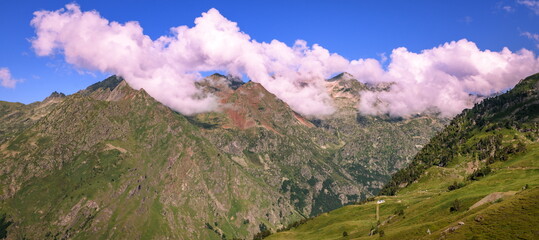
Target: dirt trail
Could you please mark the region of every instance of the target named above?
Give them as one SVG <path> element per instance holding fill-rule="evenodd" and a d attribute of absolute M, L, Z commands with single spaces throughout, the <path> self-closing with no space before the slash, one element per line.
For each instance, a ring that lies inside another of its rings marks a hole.
<path fill-rule="evenodd" d="M 489 202 L 493 202 L 501 198 L 514 195 L 518 192 L 515 191 L 511 191 L 507 192 L 495 192 L 488 195 L 484 197 L 484 198 L 477 202 L 469 208 L 470 210 L 480 206 L 484 204 Z"/>

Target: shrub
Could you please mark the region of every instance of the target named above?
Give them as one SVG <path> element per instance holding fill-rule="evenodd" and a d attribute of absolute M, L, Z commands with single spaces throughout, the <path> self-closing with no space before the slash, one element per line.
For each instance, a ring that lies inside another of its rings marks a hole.
<path fill-rule="evenodd" d="M 318 181 L 313 175 L 308 181 L 307 181 L 310 186 L 315 186 Z"/>
<path fill-rule="evenodd" d="M 465 186 L 465 183 L 462 182 L 458 183 L 455 181 L 452 185 L 448 186 L 448 190 L 451 191 L 461 188 Z"/>
<path fill-rule="evenodd" d="M 378 234 L 378 226 L 371 226 L 371 228 L 369 236 L 375 235 Z"/>
<path fill-rule="evenodd" d="M 260 232 L 255 235 L 254 234 L 253 240 L 260 240 L 265 238 L 271 235 L 271 232 L 269 230 L 265 230 Z"/>
<path fill-rule="evenodd" d="M 7 229 L 12 223 L 11 221 L 7 220 L 7 216 L 2 214 L 0 214 L 0 239 L 3 239 L 7 237 Z"/>
<path fill-rule="evenodd" d="M 461 207 L 461 203 L 459 199 L 455 199 L 450 208 L 450 212 L 455 212 L 460 210 L 462 206 Z"/>
<path fill-rule="evenodd" d="M 491 168 L 488 166 L 486 166 L 482 168 L 474 171 L 469 177 L 468 175 L 468 180 L 479 180 L 480 178 L 485 176 L 491 173 Z"/>
<path fill-rule="evenodd" d="M 527 150 L 526 145 L 523 143 L 519 141 L 517 145 L 516 150 L 517 153 L 526 152 Z"/>

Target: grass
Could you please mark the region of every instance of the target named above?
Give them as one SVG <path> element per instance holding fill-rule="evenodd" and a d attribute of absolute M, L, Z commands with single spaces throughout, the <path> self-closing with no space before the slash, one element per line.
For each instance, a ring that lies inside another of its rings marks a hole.
<path fill-rule="evenodd" d="M 163 206 L 157 197 L 153 201 L 152 205 L 150 207 L 148 217 L 142 228 L 143 230 L 142 239 L 152 239 L 158 236 L 163 235 L 169 231 L 167 223 L 163 219 L 161 215 L 163 211 Z"/>
<path fill-rule="evenodd" d="M 493 173 L 477 181 L 469 181 L 465 187 L 448 192 L 447 187 L 455 181 L 463 181 L 465 177 L 463 164 L 457 164 L 451 168 L 432 167 L 416 182 L 401 191 L 395 196 L 381 196 L 376 198 L 386 200 L 381 206 L 379 229 L 384 230 L 385 235 L 382 239 L 415 239 L 419 238 L 436 239 L 442 235 L 445 230 L 461 221 L 465 224 L 454 232 L 445 234 L 447 239 L 477 239 L 510 238 L 520 237 L 527 239 L 538 238 L 539 234 L 535 229 L 539 224 L 539 202 L 539 147 L 537 143 L 528 144 L 528 152 L 511 156 L 508 161 L 493 164 Z M 347 206 L 321 215 L 294 229 L 272 235 L 266 239 L 272 240 L 285 239 L 379 239 L 379 235 L 369 236 L 370 228 L 377 225 L 375 218 L 375 202 L 369 202 L 365 204 Z M 518 191 L 517 195 L 492 203 L 488 203 L 472 210 L 467 209 L 472 205 L 492 192 L 506 192 L 508 191 Z M 455 199 L 459 199 L 463 207 L 458 212 L 450 213 L 449 209 Z M 401 208 L 405 210 L 401 217 L 395 213 Z M 484 219 L 478 222 L 474 219 L 480 215 Z M 528 190 L 521 190 L 526 185 L 530 186 Z M 344 230 L 348 233 L 348 237 L 343 237 Z M 427 234 L 428 229 L 433 235 Z"/>
<path fill-rule="evenodd" d="M 539 188 L 532 188 L 534 189 L 525 190 L 513 197 L 490 205 L 474 215 L 467 216 L 462 220 L 467 223 L 462 226 L 459 230 L 447 235 L 446 239 L 536 239 L 539 234 L 536 229 L 539 224 L 539 219 L 536 217 L 539 216 Z M 435 239 L 439 238 L 443 233 L 439 231 L 428 238 Z"/>

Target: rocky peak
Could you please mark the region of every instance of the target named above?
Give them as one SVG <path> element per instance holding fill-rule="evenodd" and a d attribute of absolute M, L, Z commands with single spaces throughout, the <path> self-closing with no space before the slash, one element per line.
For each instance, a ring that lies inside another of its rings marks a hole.
<path fill-rule="evenodd" d="M 60 99 L 66 97 L 66 95 L 65 94 L 60 92 L 54 91 L 53 93 L 43 100 L 45 101 L 43 102 L 48 101 L 55 99 Z"/>
<path fill-rule="evenodd" d="M 330 82 L 336 81 L 340 81 L 353 80 L 351 79 L 355 80 L 355 78 L 352 74 L 345 72 L 344 72 L 337 75 L 330 79 L 327 80 Z"/>
<path fill-rule="evenodd" d="M 345 109 L 352 109 L 351 113 L 353 114 L 359 101 L 360 95 L 360 91 L 367 89 L 367 86 L 354 78 L 354 76 L 348 73 L 344 72 L 326 81 L 326 88 L 330 95 L 333 99 L 336 107 L 340 110 Z"/>
<path fill-rule="evenodd" d="M 276 122 L 279 122 L 281 126 L 292 124 L 296 124 L 297 120 L 289 106 L 267 90 L 259 83 L 249 81 L 238 88 L 228 97 L 223 101 L 228 105 L 225 111 L 234 126 L 241 128 L 247 128 L 255 126 L 261 126 L 275 131 Z"/>
<path fill-rule="evenodd" d="M 197 82 L 195 84 L 205 92 L 214 94 L 219 95 L 229 93 L 243 85 L 244 83 L 239 77 L 235 77 L 231 75 L 224 76 L 223 74 L 215 73 Z"/>
<path fill-rule="evenodd" d="M 113 75 L 104 80 L 91 85 L 84 90 L 90 92 L 91 92 L 95 91 L 99 89 L 107 89 L 111 91 L 119 85 L 124 79 L 121 77 L 114 75 Z"/>
<path fill-rule="evenodd" d="M 334 93 L 343 92 L 349 92 L 354 94 L 355 96 L 359 91 L 367 89 L 367 86 L 363 83 L 359 82 L 354 76 L 348 73 L 344 72 L 326 81 L 326 86 L 330 92 Z"/>
<path fill-rule="evenodd" d="M 138 91 L 139 93 L 142 89 L 137 91 L 130 87 L 128 83 L 121 77 L 114 75 L 104 80 L 94 84 L 88 87 L 84 90 L 78 92 L 79 94 L 93 98 L 98 100 L 113 101 L 117 101 L 128 98 L 131 98 L 135 96 Z"/>
<path fill-rule="evenodd" d="M 220 97 L 222 105 L 222 112 L 216 116 L 215 113 L 201 113 L 194 118 L 201 124 L 218 126 L 224 128 L 247 129 L 255 127 L 261 127 L 280 134 L 283 128 L 294 125 L 303 125 L 313 127 L 310 122 L 294 112 L 287 104 L 265 89 L 260 83 L 250 81 L 243 84 L 234 90 L 230 88 L 214 92 L 216 96 Z M 220 78 L 219 82 L 224 79 L 224 76 L 220 76 L 212 75 L 211 78 Z M 212 89 L 205 85 L 206 89 Z"/>

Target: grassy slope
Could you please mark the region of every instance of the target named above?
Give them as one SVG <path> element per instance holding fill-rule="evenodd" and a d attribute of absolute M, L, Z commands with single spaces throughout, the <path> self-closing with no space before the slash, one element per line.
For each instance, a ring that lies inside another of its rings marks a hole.
<path fill-rule="evenodd" d="M 499 236 L 520 236 L 527 240 L 539 236 L 535 228 L 539 223 L 539 209 L 538 205 L 539 193 L 539 144 L 534 143 L 526 153 L 515 155 L 507 161 L 493 164 L 494 172 L 481 180 L 468 183 L 465 187 L 450 192 L 446 189 L 454 180 L 462 181 L 465 174 L 463 168 L 445 168 L 433 167 L 416 183 L 402 191 L 396 196 L 383 196 L 376 198 L 386 200 L 381 209 L 380 218 L 382 223 L 391 217 L 391 220 L 381 226 L 385 233 L 384 238 L 391 239 L 437 238 L 449 227 L 456 225 L 458 221 L 463 221 L 465 225 L 446 237 L 450 239 L 461 239 L 475 236 L 479 239 L 487 239 Z M 364 239 L 379 238 L 378 235 L 368 236 L 371 227 L 376 225 L 375 216 L 375 201 L 364 204 L 347 206 L 322 215 L 295 229 L 271 235 L 268 239 Z M 472 210 L 466 210 L 473 204 L 492 192 L 506 192 L 508 191 L 519 191 L 516 195 L 497 203 L 488 203 Z M 453 201 L 458 198 L 463 204 L 463 210 L 450 214 L 449 209 Z M 404 208 L 404 215 L 400 216 L 394 214 L 399 208 Z M 473 219 L 479 214 L 485 219 L 478 223 Z M 342 237 L 344 231 L 349 233 L 349 237 Z M 526 185 L 530 186 L 528 190 L 520 191 Z M 427 235 L 427 228 L 431 231 L 433 235 Z M 507 221 L 508 216 L 512 221 Z"/>
<path fill-rule="evenodd" d="M 431 141 L 415 158 L 411 165 L 397 173 L 381 192 L 396 196 L 382 196 L 375 198 L 387 200 L 382 206 L 380 217 L 381 223 L 377 228 L 384 231 L 386 239 L 398 239 L 439 238 L 442 234 L 447 239 L 457 239 L 470 238 L 483 239 L 520 237 L 524 239 L 539 238 L 539 233 L 535 228 L 539 223 L 537 197 L 539 193 L 539 148 L 537 122 L 539 114 L 537 101 L 539 75 L 533 75 L 522 81 L 512 90 L 505 94 L 486 100 L 455 118 L 449 126 Z M 357 239 L 380 238 L 379 234 L 369 237 L 370 229 L 378 225 L 375 219 L 375 202 L 371 202 L 361 205 L 348 206 L 322 215 L 296 228 L 270 236 L 269 239 Z M 520 191 L 516 195 L 508 197 L 504 200 L 486 204 L 472 210 L 467 208 L 493 192 Z M 476 181 L 467 180 L 472 171 L 489 166 L 492 172 Z M 447 188 L 454 182 L 466 183 L 464 187 L 449 192 Z M 449 210 L 457 198 L 462 205 L 459 211 L 451 213 Z M 520 144 L 526 146 L 527 151 L 516 150 Z M 524 186 L 529 186 L 528 190 L 521 191 Z M 404 214 L 396 214 L 400 208 Z M 343 237 L 345 231 L 349 234 Z M 476 217 L 483 220 L 476 221 Z M 458 225 L 462 221 L 465 225 Z"/>

